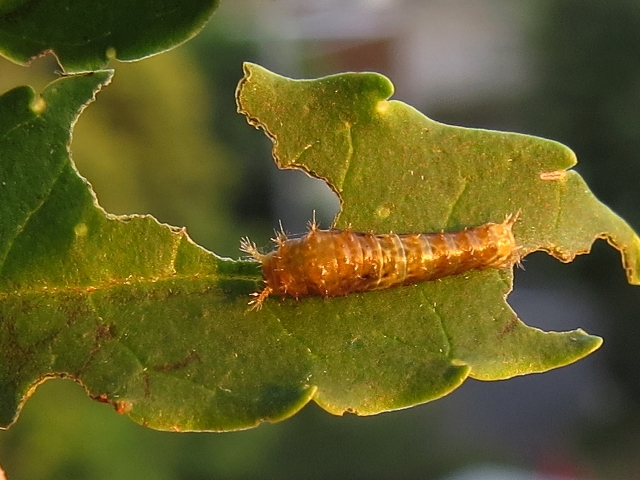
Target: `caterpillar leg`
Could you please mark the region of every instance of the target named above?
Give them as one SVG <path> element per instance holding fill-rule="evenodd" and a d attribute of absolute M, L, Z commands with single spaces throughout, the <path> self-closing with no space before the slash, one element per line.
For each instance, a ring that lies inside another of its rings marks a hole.
<path fill-rule="evenodd" d="M 250 310 L 260 310 L 262 307 L 262 305 L 267 298 L 272 292 L 272 290 L 270 287 L 266 287 L 260 292 L 255 292 L 250 295 L 257 297 L 249 302 Z"/>
<path fill-rule="evenodd" d="M 507 215 L 504 222 L 503 223 L 504 225 L 513 226 L 517 221 L 518 220 L 522 210 L 518 210 L 517 212 Z"/>
<path fill-rule="evenodd" d="M 247 237 L 243 237 L 240 241 L 240 250 L 248 254 L 256 260 L 260 262 L 263 258 L 263 255 L 259 253 L 255 244 Z"/>
<path fill-rule="evenodd" d="M 522 255 L 523 247 L 517 244 L 512 253 L 511 257 L 512 265 L 515 264 L 524 271 L 524 267 L 522 261 Z M 521 210 L 518 210 L 517 212 L 507 215 L 503 224 L 507 226 L 510 231 L 515 223 L 517 222 L 521 214 Z"/>

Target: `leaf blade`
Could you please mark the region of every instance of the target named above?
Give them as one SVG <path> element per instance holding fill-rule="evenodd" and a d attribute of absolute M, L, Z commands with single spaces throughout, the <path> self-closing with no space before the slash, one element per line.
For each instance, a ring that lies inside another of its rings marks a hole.
<path fill-rule="evenodd" d="M 626 223 L 594 198 L 578 174 L 567 170 L 577 163 L 572 151 L 558 143 L 524 135 L 459 128 L 434 122 L 404 103 L 387 100 L 394 90 L 388 80 L 375 74 L 341 74 L 313 81 L 285 79 L 253 64 L 245 64 L 245 76 L 237 92 L 239 111 L 248 116 L 249 123 L 264 130 L 274 143 L 273 154 L 279 168 L 300 168 L 327 181 L 340 197 L 344 207 L 335 226 L 363 231 L 412 233 L 459 229 L 490 221 L 499 222 L 508 214 L 521 213 L 514 232 L 523 256 L 537 250 L 545 250 L 565 262 L 588 250 L 595 239 L 605 237 L 622 253 L 629 280 L 637 284 L 638 237 Z M 503 337 L 500 331 L 507 328 L 534 357 L 511 350 L 497 362 L 492 359 L 496 349 L 477 348 L 472 341 L 457 342 L 451 338 L 453 355 L 458 361 L 472 366 L 471 376 L 488 380 L 541 371 L 573 362 L 599 348 L 602 339 L 578 331 L 547 334 L 523 325 L 504 301 L 511 289 L 512 276 L 489 270 L 420 285 L 427 304 L 464 306 L 465 313 L 456 315 L 448 309 L 443 322 L 444 330 L 464 339 L 474 322 L 484 323 L 487 328 L 479 333 L 489 346 Z M 476 302 L 474 289 L 492 285 L 487 302 Z M 499 329 L 486 321 L 492 318 L 502 318 Z M 282 121 L 283 116 L 300 119 L 295 125 Z M 505 361 L 511 364 L 511 369 L 496 367 Z M 559 356 L 553 349 L 565 350 L 565 357 Z"/>
<path fill-rule="evenodd" d="M 113 57 L 124 61 L 134 61 L 170 49 L 190 39 L 200 31 L 218 5 L 218 0 L 201 0 L 189 2 L 177 2 L 173 0 L 148 0 L 132 2 L 83 2 L 49 0 L 41 1 L 25 0 L 11 2 L 0 8 L 0 54 L 23 66 L 33 58 L 51 50 L 67 73 L 99 70 L 105 67 Z"/>
<path fill-rule="evenodd" d="M 39 159 L 50 155 L 38 142 L 46 137 L 59 153 L 48 165 L 46 180 L 29 187 L 34 172 L 3 168 L 0 179 L 21 183 L 16 191 L 31 199 L 30 208 L 20 209 L 21 195 L 15 195 L 11 228 L 0 229 L 0 245 L 6 253 L 0 265 L 0 424 L 9 426 L 35 385 L 52 376 L 68 376 L 82 383 L 93 398 L 110 404 L 143 425 L 166 430 L 232 430 L 289 417 L 312 399 L 331 413 L 375 414 L 437 399 L 458 387 L 469 376 L 487 381 L 546 370 L 575 361 L 599 347 L 601 339 L 581 332 L 543 332 L 523 325 L 505 301 L 513 280 L 510 271 L 484 270 L 409 287 L 337 298 L 269 299 L 261 312 L 247 310 L 248 294 L 260 288 L 259 264 L 220 258 L 193 244 L 183 230 L 160 225 L 152 217 L 113 217 L 98 207 L 88 184 L 77 174 L 66 152 L 71 124 L 100 81 L 96 82 L 81 102 L 71 102 L 75 89 L 70 87 L 66 101 L 76 106 L 55 118 L 49 128 L 53 136 L 20 137 L 36 130 L 37 119 L 27 107 L 34 99 L 20 92 L 11 102 L 0 96 L 0 106 L 27 114 L 8 116 L 18 137 L 0 137 L 9 147 L 0 150 L 17 154 L 14 164 L 30 159 L 17 145 L 34 145 Z M 576 160 L 565 146 L 527 136 L 461 129 L 436 123 L 398 102 L 385 100 L 392 92 L 390 81 L 374 74 L 296 83 L 252 66 L 238 91 L 242 110 L 270 132 L 280 166 L 302 168 L 330 181 L 344 202 L 339 225 L 368 230 L 416 231 L 470 226 L 520 210 L 524 219 L 516 225 L 516 236 L 524 251 L 558 245 L 571 252 L 591 243 L 593 232 L 618 228 L 612 237 L 618 246 L 638 241 L 627 225 L 590 197 L 574 173 L 541 179 L 539 174 L 571 167 Z M 557 205 L 574 201 L 590 225 L 518 202 L 539 196 L 541 189 L 548 189 Z M 64 85 L 81 81 L 71 76 L 49 87 L 43 96 L 65 93 Z M 637 246 L 630 245 L 627 263 L 632 269 Z M 427 186 L 435 179 L 442 183 L 445 194 Z M 395 161 L 384 169 L 379 161 L 390 158 Z M 499 167 L 486 170 L 494 156 Z M 514 182 L 520 171 L 528 182 Z M 437 143 L 423 144 L 425 136 Z M 0 165 L 9 166 L 6 155 Z"/>

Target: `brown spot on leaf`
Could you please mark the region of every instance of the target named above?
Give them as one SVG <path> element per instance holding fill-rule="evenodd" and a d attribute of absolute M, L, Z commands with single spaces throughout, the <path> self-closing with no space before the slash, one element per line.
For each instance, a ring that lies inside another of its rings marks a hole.
<path fill-rule="evenodd" d="M 110 402 L 106 393 L 103 393 L 96 396 L 97 395 L 90 395 L 90 396 L 92 399 L 101 403 L 110 403 Z"/>
<path fill-rule="evenodd" d="M 119 400 L 114 402 L 114 406 L 115 410 L 118 414 L 125 414 L 129 413 L 132 409 L 133 408 L 133 404 L 129 401 L 125 400 Z"/>
<path fill-rule="evenodd" d="M 538 175 L 540 179 L 546 181 L 558 181 L 564 179 L 568 173 L 564 170 L 558 170 L 560 171 L 542 172 Z"/>
<path fill-rule="evenodd" d="M 499 335 L 502 336 L 506 335 L 510 333 L 516 328 L 517 322 L 514 318 L 512 321 L 510 321 L 500 330 Z"/>
<path fill-rule="evenodd" d="M 201 362 L 201 358 L 199 356 L 196 351 L 192 350 L 185 358 L 181 360 L 176 362 L 152 366 L 151 369 L 155 371 L 162 372 L 170 372 L 181 369 L 185 367 L 194 361 Z"/>

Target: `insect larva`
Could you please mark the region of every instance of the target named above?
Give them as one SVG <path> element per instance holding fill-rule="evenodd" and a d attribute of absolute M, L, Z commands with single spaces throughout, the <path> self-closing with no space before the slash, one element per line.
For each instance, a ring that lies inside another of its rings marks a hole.
<path fill-rule="evenodd" d="M 277 248 L 268 254 L 260 254 L 248 238 L 241 239 L 241 249 L 261 263 L 264 281 L 266 285 L 262 291 L 251 294 L 256 297 L 251 303 L 254 309 L 260 309 L 269 295 L 301 297 L 308 296 L 332 297 L 418 283 L 458 274 L 474 269 L 509 267 L 518 262 L 517 246 L 512 231 L 518 215 L 508 215 L 503 223 L 489 223 L 455 232 L 411 234 L 386 234 L 378 235 L 354 232 L 350 230 L 320 230 L 315 222 L 311 223 L 309 232 L 301 238 L 287 239 L 284 233 L 277 234 L 275 241 Z"/>

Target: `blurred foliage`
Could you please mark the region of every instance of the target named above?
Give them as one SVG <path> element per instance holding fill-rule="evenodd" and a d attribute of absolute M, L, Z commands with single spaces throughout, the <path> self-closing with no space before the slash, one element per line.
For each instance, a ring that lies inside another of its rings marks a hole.
<path fill-rule="evenodd" d="M 270 220 L 273 212 L 272 173 L 275 168 L 270 160 L 270 143 L 260 132 L 248 127 L 245 117 L 237 113 L 237 108 L 234 94 L 239 80 L 243 77 L 242 62 L 259 59 L 257 46 L 254 42 L 239 38 L 233 38 L 224 24 L 213 24 L 189 44 L 190 50 L 208 84 L 216 90 L 216 99 L 210 106 L 210 127 L 237 159 L 234 163 L 234 173 L 245 188 L 238 189 L 229 203 L 234 217 L 247 226 L 247 233 L 267 232 L 272 233 Z"/>
<path fill-rule="evenodd" d="M 196 242 L 228 255 L 238 251 L 236 237 L 228 235 L 231 223 L 228 197 L 238 190 L 238 178 L 233 169 L 234 159 L 229 150 L 221 145 L 214 133 L 208 129 L 210 118 L 210 108 L 216 92 L 209 89 L 194 63 L 181 48 L 140 62 L 118 64 L 113 82 L 98 95 L 98 100 L 84 112 L 75 128 L 72 145 L 72 155 L 80 172 L 90 180 L 101 204 L 108 212 L 118 214 L 151 213 L 162 222 L 178 226 L 188 225 L 190 234 Z"/>
<path fill-rule="evenodd" d="M 231 217 L 232 198 L 239 191 L 239 176 L 233 168 L 237 160 L 230 148 L 222 145 L 217 134 L 211 128 L 211 106 L 215 101 L 215 86 L 207 83 L 186 50 L 178 49 L 140 62 L 118 64 L 112 83 L 99 94 L 97 101 L 84 111 L 73 131 L 72 156 L 79 170 L 92 184 L 102 207 L 113 214 L 151 213 L 162 222 L 177 226 L 189 226 L 188 232 L 196 242 L 223 255 L 238 257 L 238 238 L 245 233 Z M 25 69 L 4 61 L 0 64 L 0 88 L 4 91 L 17 85 L 28 84 L 39 90 L 54 77 L 51 73 L 54 63 L 51 56 L 34 62 L 33 66 Z"/>
<path fill-rule="evenodd" d="M 42 91 L 45 86 L 52 81 L 58 78 L 60 70 L 55 58 L 50 55 L 36 58 L 27 68 L 11 62 L 0 56 L 0 94 L 20 85 L 30 85 L 38 92 Z"/>
<path fill-rule="evenodd" d="M 640 47 L 640 6 L 636 0 L 617 0 L 610 2 L 575 0 L 545 1 L 546 8 L 542 12 L 535 35 L 537 46 L 537 62 L 541 72 L 537 95 L 538 100 L 529 111 L 539 133 L 550 138 L 556 138 L 573 147 L 580 161 L 580 170 L 599 197 L 610 206 L 622 212 L 633 224 L 640 225 L 640 211 L 637 207 L 637 193 L 640 182 Z"/>
<path fill-rule="evenodd" d="M 436 416 L 426 417 L 417 409 L 364 418 L 352 416 L 334 417 L 314 406 L 309 406 L 293 418 L 277 425 L 266 424 L 257 429 L 219 434 L 157 432 L 140 426 L 123 416 L 116 415 L 110 407 L 88 399 L 82 388 L 71 381 L 55 379 L 42 384 L 27 404 L 18 423 L 0 435 L 1 458 L 8 480 L 31 479 L 100 479 L 191 480 L 221 478 L 278 478 L 282 479 L 367 478 L 414 478 L 433 479 L 462 461 L 470 461 L 480 456 L 482 449 L 470 449 L 465 452 L 456 451 L 442 432 L 443 421 Z M 502 454 L 485 449 L 484 454 L 500 460 Z"/>
<path fill-rule="evenodd" d="M 545 1 L 540 7 L 540 15 L 532 31 L 535 40 L 539 83 L 523 114 L 528 127 L 534 133 L 557 139 L 570 146 L 576 153 L 580 161 L 578 168 L 598 197 L 626 218 L 632 226 L 640 226 L 639 190 L 640 182 L 640 4 L 634 0 L 617 0 L 610 2 L 575 0 Z M 574 265 L 571 269 L 607 313 L 606 341 L 602 353 L 608 361 L 612 377 L 617 379 L 622 395 L 610 404 L 609 417 L 602 423 L 585 427 L 581 445 L 600 478 L 632 478 L 637 476 L 638 428 L 638 409 L 640 405 L 640 361 L 635 343 L 640 334 L 640 296 L 635 288 L 628 285 L 611 262 L 613 255 L 609 248 L 599 244 L 589 258 Z M 553 266 L 545 274 L 546 278 L 560 278 Z"/>
<path fill-rule="evenodd" d="M 246 61 L 258 61 L 260 57 L 258 45 L 254 41 L 238 36 L 232 24 L 222 21 L 211 25 L 190 43 L 189 48 L 201 69 L 209 85 L 214 86 L 217 96 L 211 107 L 211 128 L 216 132 L 219 139 L 235 155 L 234 170 L 244 188 L 238 189 L 230 200 L 234 221 L 243 227 L 243 236 L 249 236 L 262 247 L 270 248 L 274 230 L 280 221 L 287 232 L 298 234 L 304 232 L 314 210 L 321 226 L 328 228 L 338 210 L 338 199 L 325 183 L 296 170 L 279 170 L 272 161 L 271 152 L 272 145 L 262 132 L 247 127 L 246 117 L 238 114 L 234 93 L 242 74 L 242 63 Z"/>

